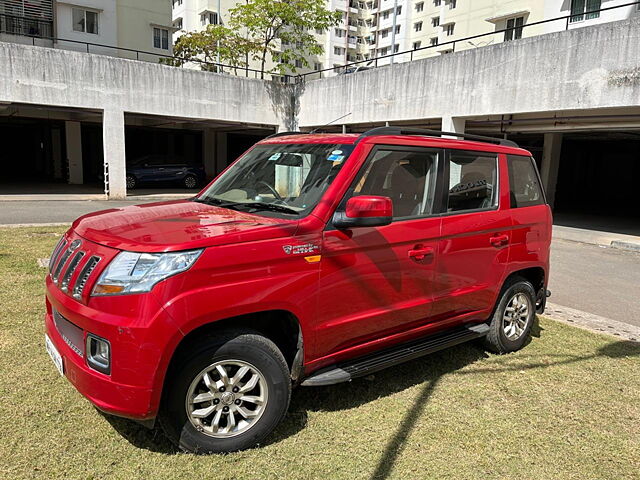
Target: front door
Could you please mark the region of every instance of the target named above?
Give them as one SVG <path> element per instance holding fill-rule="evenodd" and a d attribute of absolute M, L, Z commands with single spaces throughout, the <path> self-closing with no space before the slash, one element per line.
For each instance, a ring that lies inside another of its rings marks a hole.
<path fill-rule="evenodd" d="M 436 253 L 440 232 L 441 218 L 432 216 L 435 194 L 437 165 L 442 153 L 439 149 L 393 146 L 378 146 L 373 149 L 344 198 L 339 209 L 353 196 L 364 195 L 389 196 L 393 203 L 393 222 L 388 226 L 355 228 L 348 230 L 335 230 L 329 222 L 323 237 L 318 313 L 315 336 L 315 358 L 324 357 L 397 333 L 408 330 L 427 321 L 431 310 L 432 295 L 431 286 L 437 262 Z"/>

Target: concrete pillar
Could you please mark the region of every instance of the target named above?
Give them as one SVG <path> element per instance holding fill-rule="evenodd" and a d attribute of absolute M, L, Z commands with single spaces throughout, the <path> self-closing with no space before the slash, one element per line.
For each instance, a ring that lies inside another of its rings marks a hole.
<path fill-rule="evenodd" d="M 223 132 L 216 132 L 216 157 L 215 161 L 216 165 L 216 174 L 218 174 L 224 170 L 227 166 L 227 133 Z"/>
<path fill-rule="evenodd" d="M 465 127 L 466 121 L 464 118 L 454 117 L 442 117 L 442 125 L 441 130 L 447 132 L 457 133 L 461 134 L 465 132 Z"/>
<path fill-rule="evenodd" d="M 211 179 L 216 176 L 216 132 L 210 128 L 206 128 L 203 132 L 203 164 L 207 178 L 207 179 Z"/>
<path fill-rule="evenodd" d="M 563 133 L 546 133 L 544 136 L 543 154 L 541 168 L 541 177 L 549 204 L 553 209 L 555 196 L 561 152 Z"/>
<path fill-rule="evenodd" d="M 108 199 L 122 199 L 126 198 L 126 165 L 125 142 L 125 134 L 124 111 L 116 109 L 105 109 L 103 113 L 103 139 L 104 161 L 108 168 L 108 186 L 109 188 Z"/>
<path fill-rule="evenodd" d="M 80 122 L 72 121 L 65 121 L 65 134 L 67 159 L 69 172 L 68 184 L 83 184 L 83 178 L 82 146 L 81 133 L 81 126 Z"/>

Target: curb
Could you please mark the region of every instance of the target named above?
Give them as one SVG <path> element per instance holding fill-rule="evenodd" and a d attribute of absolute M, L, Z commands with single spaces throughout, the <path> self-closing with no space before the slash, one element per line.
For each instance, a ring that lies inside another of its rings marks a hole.
<path fill-rule="evenodd" d="M 604 317 L 551 303 L 547 303 L 545 311 L 542 315 L 551 319 L 597 333 L 610 335 L 616 338 L 640 343 L 640 327 Z"/>

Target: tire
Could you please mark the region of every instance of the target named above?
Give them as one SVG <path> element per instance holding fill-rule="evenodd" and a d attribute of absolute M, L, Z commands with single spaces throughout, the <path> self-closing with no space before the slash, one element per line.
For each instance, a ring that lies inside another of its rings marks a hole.
<path fill-rule="evenodd" d="M 498 303 L 490 320 L 490 329 L 484 340 L 484 347 L 493 352 L 501 354 L 517 351 L 522 348 L 529 340 L 536 313 L 536 293 L 531 283 L 521 277 L 513 277 L 506 282 L 501 292 Z"/>
<path fill-rule="evenodd" d="M 126 185 L 127 189 L 132 189 L 136 188 L 137 184 L 137 179 L 132 175 L 126 175 Z"/>
<path fill-rule="evenodd" d="M 194 175 L 188 174 L 183 178 L 182 182 L 185 188 L 192 189 L 197 188 L 198 184 L 198 180 Z"/>
<path fill-rule="evenodd" d="M 246 330 L 234 330 L 220 333 L 190 349 L 188 354 L 178 363 L 167 383 L 159 418 L 160 423 L 167 436 L 182 450 L 199 454 L 232 452 L 256 446 L 270 434 L 283 418 L 287 411 L 291 395 L 290 373 L 283 355 L 273 342 L 254 331 Z M 216 365 L 220 365 L 229 378 L 225 381 Z M 240 375 L 243 368 L 247 368 L 246 373 L 238 378 L 234 386 L 233 380 Z M 195 398 L 201 398 L 199 402 L 189 402 Z M 188 409 L 195 415 L 188 414 Z"/>

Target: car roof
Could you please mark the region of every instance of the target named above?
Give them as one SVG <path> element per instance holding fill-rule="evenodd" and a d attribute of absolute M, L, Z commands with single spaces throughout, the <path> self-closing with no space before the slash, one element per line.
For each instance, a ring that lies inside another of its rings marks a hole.
<path fill-rule="evenodd" d="M 301 134 L 292 133 L 266 138 L 258 143 L 263 144 L 354 144 L 358 143 L 424 146 L 439 148 L 449 148 L 465 150 L 485 151 L 510 154 L 531 156 L 530 152 L 520 147 L 473 140 L 468 140 L 416 134 L 408 135 L 377 135 L 365 136 L 355 133 L 337 134 L 333 133 Z"/>

